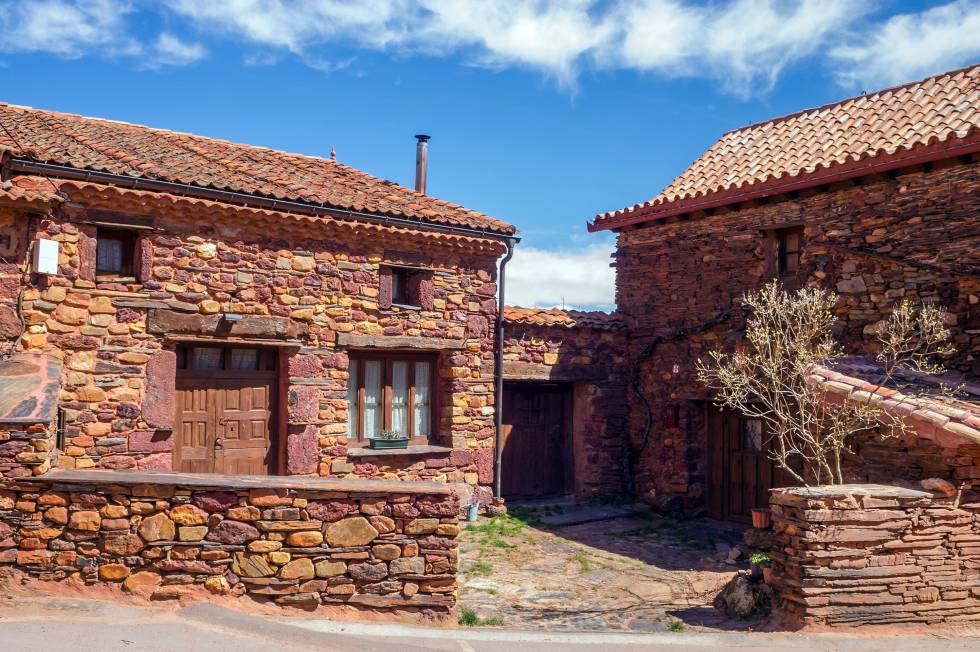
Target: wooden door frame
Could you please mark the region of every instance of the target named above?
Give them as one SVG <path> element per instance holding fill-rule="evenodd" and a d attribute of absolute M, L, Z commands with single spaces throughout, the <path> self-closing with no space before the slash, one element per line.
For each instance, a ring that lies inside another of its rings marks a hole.
<path fill-rule="evenodd" d="M 575 489 L 575 475 L 574 436 L 573 422 L 574 414 L 574 383 L 557 381 L 523 380 L 504 380 L 504 395 L 508 387 L 519 387 L 524 388 L 548 385 L 557 387 L 560 394 L 561 404 L 560 408 L 562 449 L 561 462 L 561 486 L 556 494 L 544 494 L 540 497 L 567 495 L 573 493 Z M 507 401 L 505 399 L 502 408 L 505 412 L 502 421 L 501 447 L 505 448 L 507 440 L 513 428 L 512 424 L 506 422 Z M 503 477 L 507 477 L 507 469 L 502 469 Z"/>
<path fill-rule="evenodd" d="M 264 381 L 269 384 L 270 415 L 269 420 L 271 461 L 268 475 L 280 475 L 286 467 L 286 438 L 285 433 L 288 426 L 287 410 L 283 410 L 279 407 L 287 404 L 287 394 L 288 389 L 283 381 L 286 377 L 283 372 L 288 362 L 288 351 L 282 348 L 250 344 L 246 342 L 196 342 L 180 342 L 173 346 L 176 354 L 178 348 L 191 348 L 195 346 L 216 347 L 225 349 L 244 348 L 270 352 L 275 355 L 276 369 L 271 371 L 204 371 L 178 367 L 175 371 L 175 392 L 193 388 L 195 384 L 207 387 L 207 381 L 232 382 Z M 180 468 L 180 445 L 179 438 L 175 432 L 171 468 L 175 470 Z M 180 413 L 176 410 L 180 402 L 175 400 L 175 426 L 180 423 Z"/>

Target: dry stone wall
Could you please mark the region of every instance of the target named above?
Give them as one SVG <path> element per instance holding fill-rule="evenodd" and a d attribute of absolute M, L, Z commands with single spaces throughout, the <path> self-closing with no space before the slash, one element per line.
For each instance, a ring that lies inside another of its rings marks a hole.
<path fill-rule="evenodd" d="M 867 353 L 876 328 L 898 301 L 934 302 L 947 308 L 957 354 L 948 361 L 950 367 L 976 377 L 980 372 L 980 272 L 976 251 L 980 248 L 980 209 L 980 165 L 975 158 L 863 179 L 860 184 L 844 183 L 705 216 L 699 215 L 619 232 L 617 255 L 617 307 L 634 325 L 628 354 L 644 399 L 631 398 L 631 435 L 636 445 L 644 440 L 650 422 L 649 439 L 635 474 L 640 495 L 679 494 L 693 507 L 703 504 L 707 457 L 702 402 L 710 397 L 696 380 L 694 362 L 712 349 L 732 347 L 740 338 L 746 320 L 738 302 L 744 292 L 761 286 L 777 274 L 777 245 L 772 229 L 804 225 L 801 273 L 785 280 L 790 285 L 815 285 L 839 292 L 840 337 L 851 354 Z"/>
<path fill-rule="evenodd" d="M 948 493 L 929 492 L 878 485 L 850 485 L 779 490 L 773 493 L 771 503 L 777 546 L 771 554 L 774 564 L 774 585 L 778 592 L 777 611 L 792 620 L 805 623 L 850 626 L 873 624 L 980 622 L 980 494 L 971 491 L 959 492 L 950 484 L 935 483 Z"/>
<path fill-rule="evenodd" d="M 455 607 L 459 503 L 446 487 L 429 483 L 401 483 L 314 479 L 246 488 L 240 483 L 202 485 L 201 476 L 165 475 L 155 479 L 129 479 L 138 473 L 57 471 L 31 480 L 9 480 L 0 485 L 0 567 L 12 568 L 34 579 L 110 585 L 155 600 L 180 599 L 189 589 L 202 588 L 216 594 L 246 595 L 283 605 L 313 608 L 319 605 L 347 605 L 377 609 L 404 609 L 445 615 Z"/>

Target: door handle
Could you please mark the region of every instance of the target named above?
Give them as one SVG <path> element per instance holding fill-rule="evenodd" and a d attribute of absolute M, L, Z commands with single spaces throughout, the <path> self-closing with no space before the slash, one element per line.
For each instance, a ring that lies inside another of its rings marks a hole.
<path fill-rule="evenodd" d="M 223 447 L 223 439 L 219 437 L 215 439 L 214 446 L 215 449 L 222 449 Z"/>

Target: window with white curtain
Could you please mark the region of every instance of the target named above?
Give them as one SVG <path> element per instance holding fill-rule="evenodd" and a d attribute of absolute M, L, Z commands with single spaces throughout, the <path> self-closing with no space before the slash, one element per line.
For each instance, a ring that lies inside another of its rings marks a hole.
<path fill-rule="evenodd" d="M 421 356 L 397 355 L 380 357 L 353 355 L 350 362 L 347 395 L 348 421 L 347 433 L 352 442 L 364 442 L 379 435 L 382 430 L 393 430 L 420 442 L 427 441 L 431 433 L 433 385 L 432 360 Z"/>

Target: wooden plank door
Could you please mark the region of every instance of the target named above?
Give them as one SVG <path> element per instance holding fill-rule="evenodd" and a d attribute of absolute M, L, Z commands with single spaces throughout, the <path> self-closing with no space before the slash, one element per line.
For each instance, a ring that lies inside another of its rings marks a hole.
<path fill-rule="evenodd" d="M 211 473 L 214 469 L 214 452 L 219 394 L 217 389 L 202 385 L 189 384 L 186 388 L 178 379 L 176 398 L 176 437 L 173 466 L 174 470 L 191 473 Z"/>
<path fill-rule="evenodd" d="M 277 455 L 275 434 L 278 426 L 276 419 L 277 353 L 273 350 L 207 343 L 177 347 L 176 410 L 176 436 L 173 468 L 178 471 L 200 473 L 269 474 L 275 471 Z"/>
<path fill-rule="evenodd" d="M 272 425 L 272 386 L 268 384 L 244 383 L 237 381 L 221 381 L 226 384 L 221 393 L 222 398 L 216 430 L 217 436 L 214 446 L 214 472 L 241 474 L 270 474 L 273 468 Z"/>
<path fill-rule="evenodd" d="M 776 486 L 788 486 L 787 474 L 781 473 L 768 455 L 769 442 L 765 430 L 764 422 L 727 411 L 722 411 L 709 407 L 708 422 L 708 489 L 707 506 L 710 517 L 740 522 L 751 522 L 751 509 L 768 507 L 770 489 Z"/>
<path fill-rule="evenodd" d="M 570 479 L 571 456 L 568 418 L 570 394 L 564 386 L 552 383 L 507 383 L 504 389 L 502 442 L 502 493 L 509 497 L 538 497 L 565 493 Z"/>

